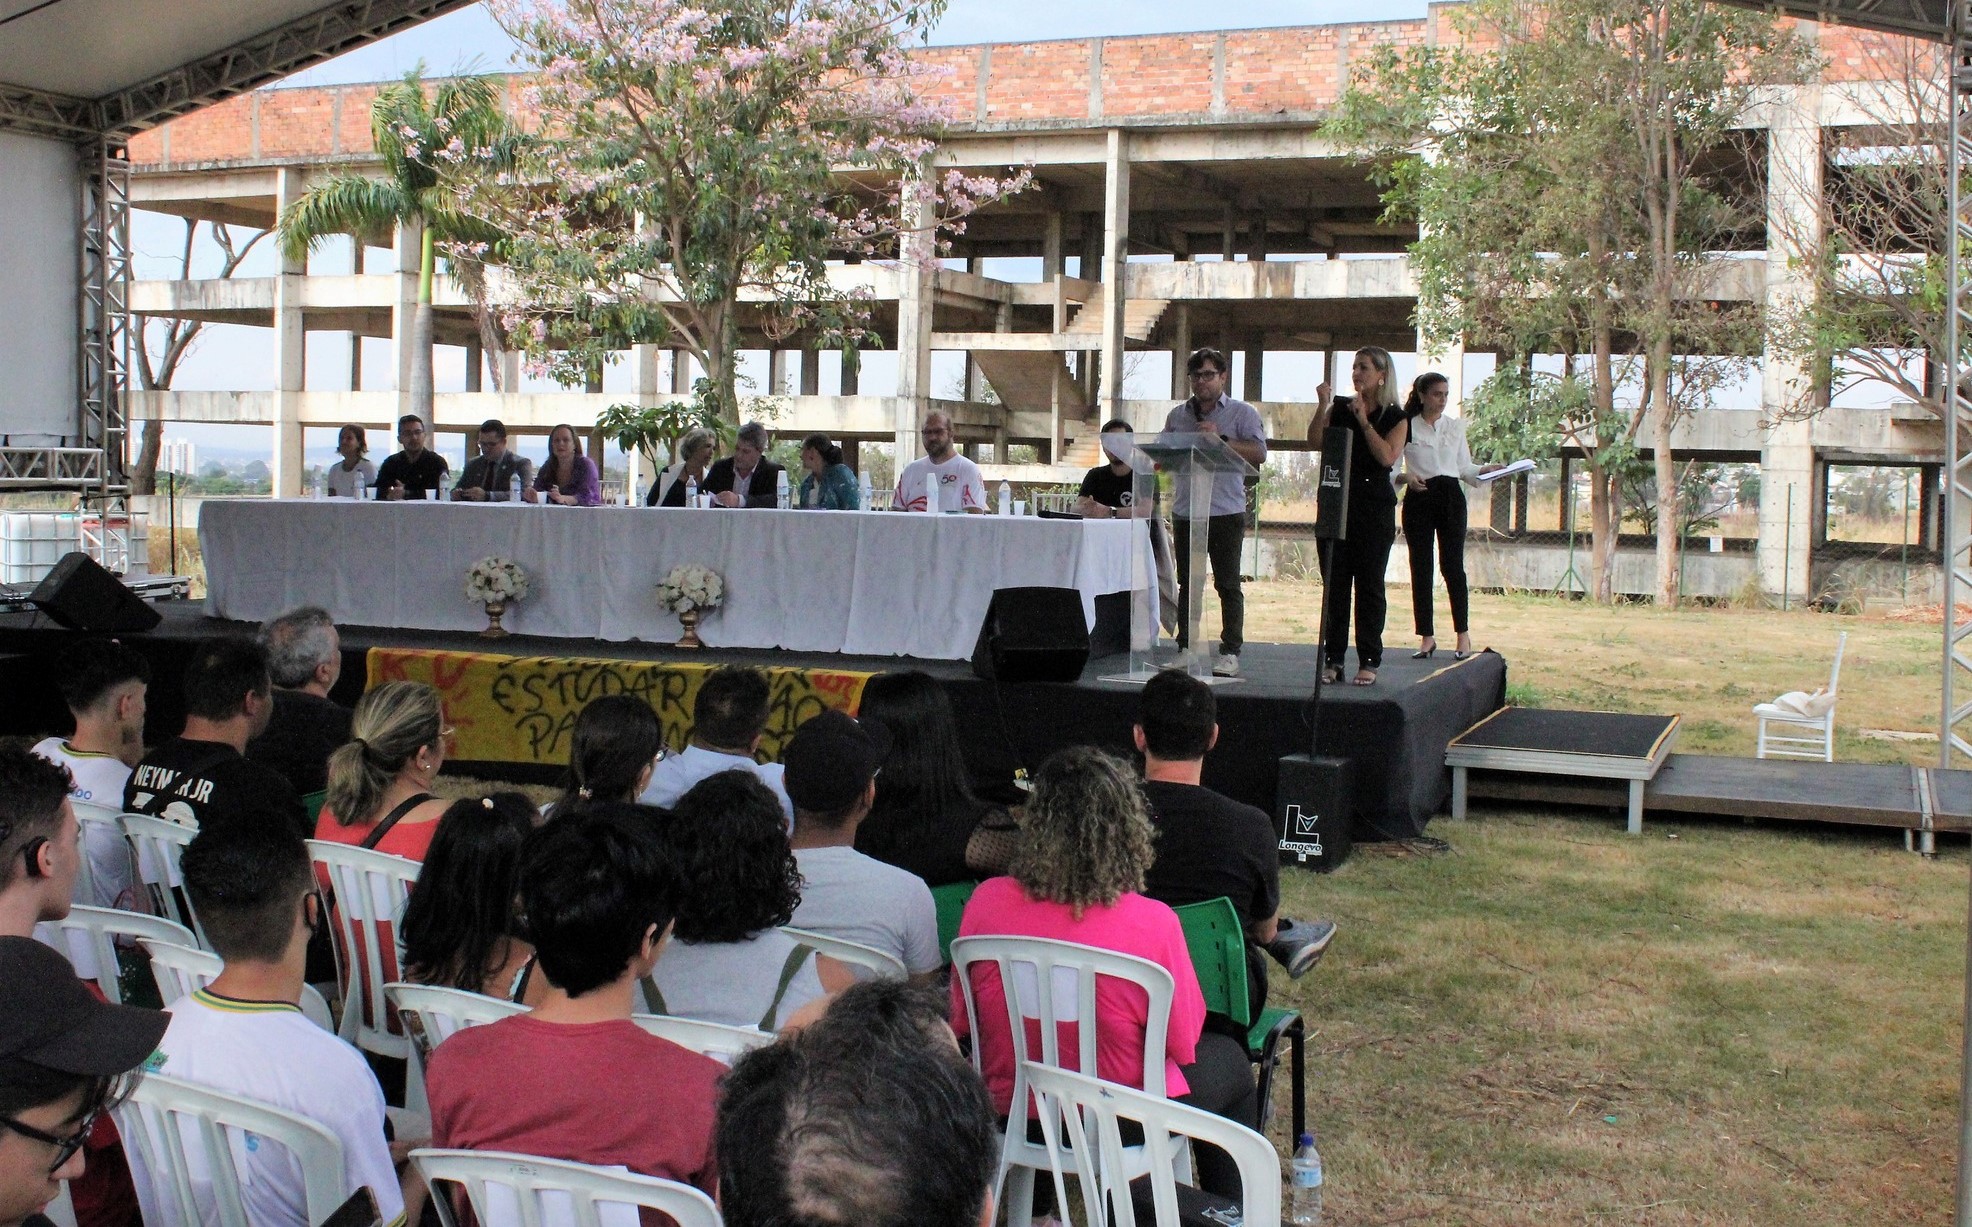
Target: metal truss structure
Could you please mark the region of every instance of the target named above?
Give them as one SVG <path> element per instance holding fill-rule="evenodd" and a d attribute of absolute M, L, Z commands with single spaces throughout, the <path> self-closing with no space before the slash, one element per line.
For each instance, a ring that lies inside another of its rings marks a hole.
<path fill-rule="evenodd" d="M 132 356 L 133 329 L 127 307 L 131 277 L 129 165 L 122 145 L 100 140 L 82 149 L 82 194 L 79 235 L 82 258 L 79 303 L 79 439 L 87 446 L 101 449 L 101 495 L 121 489 L 126 436 L 125 399 Z"/>

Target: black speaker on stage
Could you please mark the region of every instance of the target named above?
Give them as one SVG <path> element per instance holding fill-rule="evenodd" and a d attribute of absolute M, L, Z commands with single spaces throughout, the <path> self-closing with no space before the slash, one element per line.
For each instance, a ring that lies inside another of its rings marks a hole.
<path fill-rule="evenodd" d="M 152 630 L 161 620 L 162 615 L 86 554 L 78 551 L 65 555 L 30 594 L 29 601 L 65 628 L 87 632 L 139 632 Z"/>
<path fill-rule="evenodd" d="M 1348 759 L 1297 754 L 1280 758 L 1276 805 L 1281 834 L 1278 846 L 1284 863 L 1297 864 L 1323 872 L 1331 871 L 1345 860 L 1353 847 L 1350 763 Z"/>
<path fill-rule="evenodd" d="M 979 678 L 1012 682 L 1047 681 L 1074 682 L 1079 678 L 1088 659 L 1091 646 L 1080 594 L 1075 588 L 1035 587 L 998 588 L 993 594 L 970 661 Z"/>

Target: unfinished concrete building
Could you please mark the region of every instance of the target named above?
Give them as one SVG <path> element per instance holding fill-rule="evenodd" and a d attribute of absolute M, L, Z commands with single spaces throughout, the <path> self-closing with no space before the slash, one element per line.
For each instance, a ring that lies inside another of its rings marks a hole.
<path fill-rule="evenodd" d="M 927 49 L 950 73 L 938 87 L 954 119 L 938 161 L 961 168 L 1033 167 L 1036 188 L 974 217 L 943 271 L 877 264 L 843 265 L 837 275 L 873 292 L 873 326 L 896 363 L 883 385 L 790 339 L 746 336 L 747 347 L 768 351 L 768 390 L 786 394 L 776 431 L 894 443 L 914 455 L 919 419 L 934 405 L 953 414 L 960 439 L 998 475 L 1028 482 L 1074 481 L 1095 459 L 1099 423 L 1116 415 L 1155 430 L 1183 388 L 1182 355 L 1206 343 L 1235 355 L 1234 394 L 1257 403 L 1279 448 L 1300 449 L 1320 371 L 1347 373 L 1333 356 L 1367 344 L 1417 353 L 1410 227 L 1388 225 L 1369 175 L 1320 136 L 1320 121 L 1366 48 L 1452 38 L 1447 5 L 1419 20 Z M 1838 575 L 1902 563 L 1907 596 L 1936 600 L 1937 472 L 1944 445 L 1936 418 L 1913 408 L 1827 409 L 1807 420 L 1777 420 L 1803 373 L 1775 352 L 1762 356 L 1758 395 L 1697 414 L 1679 429 L 1678 455 L 1760 466 L 1757 531 L 1690 556 L 1686 591 L 1729 596 L 1753 584 L 1794 599 L 1840 587 Z M 347 272 L 321 276 L 296 263 L 269 277 L 136 283 L 131 311 L 268 329 L 271 390 L 132 392 L 129 419 L 271 425 L 275 492 L 301 492 L 303 430 L 357 422 L 385 430 L 407 407 L 407 327 L 417 288 L 413 258 L 391 273 L 367 273 L 359 246 Z M 368 117 L 376 86 L 262 89 L 176 120 L 131 141 L 134 207 L 262 228 L 325 171 L 372 165 Z M 1826 129 L 1865 122 L 1855 92 L 1871 61 L 1855 49 L 1871 34 L 1809 26 L 1829 67 L 1821 83 L 1775 92 L 1748 123 L 1763 130 L 1769 225 L 1715 296 L 1752 302 L 1802 292 L 1784 234 L 1812 236 L 1818 215 Z M 517 430 L 543 432 L 559 421 L 585 426 L 624 392 L 487 392 L 489 361 L 517 388 L 517 363 L 485 353 L 463 292 L 440 281 L 435 340 L 465 349 L 465 389 L 436 396 L 435 426 L 456 432 L 495 416 Z M 1528 517 L 1527 490 L 1501 487 L 1471 559 L 1476 584 L 1544 588 L 1561 584 L 1572 555 L 1568 498 L 1550 515 Z M 1907 547 L 1830 543 L 1825 507 L 1831 465 L 1914 465 L 1923 495 Z M 653 403 L 689 388 L 688 365 L 655 346 L 628 354 L 629 398 Z M 305 333 L 348 333 L 349 369 L 310 369 Z M 1619 562 L 1619 589 L 1650 590 L 1649 543 L 1639 538 Z M 1265 381 L 1270 356 L 1321 354 L 1300 379 Z M 395 373 L 362 368 L 360 337 L 390 340 Z M 1451 377 L 1455 407 L 1466 377 L 1458 348 L 1418 357 Z M 962 384 L 933 387 L 934 352 L 964 355 Z M 1288 540 L 1307 529 L 1262 508 L 1263 535 Z M 1034 445 L 1041 463 L 1007 466 L 1007 444 Z M 397 250 L 415 252 L 420 236 L 402 232 Z"/>

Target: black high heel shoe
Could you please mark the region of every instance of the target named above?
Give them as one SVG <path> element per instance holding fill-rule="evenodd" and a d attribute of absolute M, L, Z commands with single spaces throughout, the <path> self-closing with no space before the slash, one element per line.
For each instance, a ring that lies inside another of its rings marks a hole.
<path fill-rule="evenodd" d="M 1430 648 L 1423 648 L 1411 654 L 1411 659 L 1417 660 L 1430 659 L 1435 652 L 1437 646 L 1434 638 Z"/>

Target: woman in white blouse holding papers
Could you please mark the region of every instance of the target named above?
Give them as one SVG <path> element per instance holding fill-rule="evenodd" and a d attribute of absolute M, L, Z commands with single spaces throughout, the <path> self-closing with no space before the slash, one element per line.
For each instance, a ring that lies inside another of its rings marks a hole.
<path fill-rule="evenodd" d="M 1404 497 L 1401 523 L 1409 553 L 1415 626 L 1421 642 L 1413 659 L 1428 659 L 1436 649 L 1433 619 L 1433 560 L 1435 538 L 1439 564 L 1449 594 L 1456 640 L 1455 660 L 1470 656 L 1467 582 L 1463 560 L 1467 523 L 1467 503 L 1461 482 L 1477 486 L 1479 477 L 1499 466 L 1477 466 L 1472 459 L 1462 419 L 1445 416 L 1449 390 L 1446 376 L 1431 371 L 1416 377 L 1404 408 L 1411 425 L 1404 451 Z"/>

